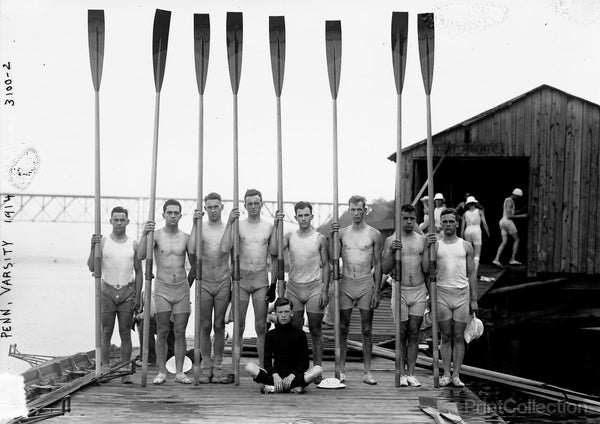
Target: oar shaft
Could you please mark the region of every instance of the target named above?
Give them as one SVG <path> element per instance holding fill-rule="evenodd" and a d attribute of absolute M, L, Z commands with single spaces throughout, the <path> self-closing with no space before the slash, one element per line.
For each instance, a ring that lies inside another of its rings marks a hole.
<path fill-rule="evenodd" d="M 401 276 L 402 272 L 401 255 L 401 250 L 395 250 L 395 264 L 394 269 L 395 279 L 394 283 L 395 287 L 395 303 L 394 307 L 395 319 L 395 386 L 400 388 L 400 376 L 404 374 L 403 365 L 404 350 L 401 341 Z M 395 235 L 396 239 L 401 239 L 401 195 L 402 191 L 401 182 L 401 171 L 402 167 L 401 160 L 401 94 L 397 94 L 397 125 L 396 168 L 395 193 Z"/>
<path fill-rule="evenodd" d="M 334 350 L 335 360 L 335 377 L 339 379 L 341 372 L 341 342 L 340 319 L 339 282 L 340 278 L 339 263 L 340 252 L 339 231 L 333 232 L 333 246 L 332 250 L 333 258 L 333 276 L 334 298 L 334 328 L 335 346 Z M 337 100 L 333 99 L 332 105 L 333 123 L 333 216 L 333 222 L 339 225 L 338 182 L 338 148 L 337 125 Z"/>
<path fill-rule="evenodd" d="M 102 345 L 101 310 L 101 255 L 100 244 L 96 243 L 94 250 L 94 266 L 95 288 L 95 357 L 96 361 L 95 368 L 96 375 L 100 377 L 101 371 L 101 349 Z M 95 90 L 95 234 L 101 234 L 101 202 L 100 159 L 100 126 L 99 103 L 99 92 Z"/>
<path fill-rule="evenodd" d="M 152 231 L 147 234 L 146 259 L 146 273 L 145 296 L 146 302 L 144 306 L 144 349 L 142 361 L 142 387 L 146 386 L 147 379 L 148 357 L 148 346 L 147 346 L 149 335 L 151 294 L 153 277 L 152 271 L 154 240 L 154 232 Z M 156 186 L 157 174 L 158 148 L 159 123 L 160 107 L 160 92 L 157 91 L 155 98 L 155 113 L 153 143 L 153 149 L 151 167 L 151 182 L 148 221 L 155 221 Z"/>
<path fill-rule="evenodd" d="M 283 213 L 283 175 L 282 142 L 281 113 L 281 100 L 280 96 L 276 96 L 277 116 L 277 196 L 277 207 L 279 211 Z M 277 257 L 278 261 L 277 268 L 277 275 L 278 285 L 277 292 L 279 297 L 284 296 L 285 290 L 285 282 L 284 275 L 285 269 L 283 249 L 283 220 L 277 228 Z"/>
<path fill-rule="evenodd" d="M 240 321 L 240 289 L 239 285 L 240 279 L 240 267 L 239 258 L 240 254 L 239 247 L 239 219 L 235 219 L 232 227 L 233 249 L 233 256 L 232 260 L 233 270 L 233 311 L 234 319 L 233 356 L 232 360 L 235 386 L 239 386 L 239 365 L 241 354 L 241 347 L 242 339 Z M 233 94 L 233 182 L 234 186 L 233 201 L 233 208 L 239 207 L 239 185 L 238 162 L 238 107 L 237 94 Z"/>
<path fill-rule="evenodd" d="M 436 255 L 433 245 L 429 250 L 429 255 L 430 265 L 429 269 L 430 287 L 432 330 L 433 373 L 434 381 L 434 387 L 439 387 L 438 338 L 437 305 L 437 283 L 435 274 L 436 264 Z M 426 94 L 427 121 L 427 163 L 428 185 L 428 193 L 429 197 L 428 201 L 429 211 L 429 233 L 435 233 L 434 193 L 433 170 L 433 153 L 430 94 Z"/>
<path fill-rule="evenodd" d="M 196 257 L 195 266 L 195 310 L 194 354 L 194 384 L 198 386 L 200 377 L 201 347 L 200 343 L 201 333 L 201 304 L 202 282 L 202 220 L 201 218 L 196 221 L 195 246 L 195 253 Z M 198 153 L 197 201 L 197 210 L 202 211 L 203 193 L 203 127 L 204 109 L 203 94 L 199 95 L 199 130 Z"/>

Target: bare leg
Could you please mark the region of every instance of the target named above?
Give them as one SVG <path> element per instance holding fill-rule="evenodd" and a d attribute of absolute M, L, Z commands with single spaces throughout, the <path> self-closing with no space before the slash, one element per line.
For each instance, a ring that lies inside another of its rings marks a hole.
<path fill-rule="evenodd" d="M 481 253 L 482 247 L 480 244 L 475 244 L 473 245 L 474 249 L 474 262 L 476 275 L 477 275 L 479 266 Z"/>
<path fill-rule="evenodd" d="M 102 315 L 102 334 L 101 357 L 101 364 L 106 365 L 110 364 L 110 358 L 111 340 L 114 328 L 114 325 L 116 316 L 116 312 L 103 312 Z"/>
<path fill-rule="evenodd" d="M 212 346 L 210 337 L 212 328 L 212 314 L 214 298 L 205 291 L 202 294 L 202 298 L 200 318 L 201 322 L 200 337 L 200 344 L 202 360 L 203 362 L 210 363 L 211 351 Z M 216 334 L 215 336 L 215 343 L 216 341 Z"/>
<path fill-rule="evenodd" d="M 498 262 L 500 261 L 500 257 L 507 243 L 508 239 L 508 238 L 507 234 L 502 233 L 504 234 L 501 235 L 502 239 L 500 246 L 498 248 L 496 256 L 494 260 L 494 261 Z"/>
<path fill-rule="evenodd" d="M 322 326 L 322 322 L 324 314 L 322 313 L 315 313 L 307 312 L 309 323 L 309 330 L 311 335 L 312 341 L 313 365 L 322 365 L 323 345 Z"/>
<path fill-rule="evenodd" d="M 302 329 L 303 325 L 304 317 L 304 310 L 300 311 L 295 311 L 293 312 L 292 321 L 291 321 L 293 326 L 299 329 Z"/>
<path fill-rule="evenodd" d="M 118 319 L 119 331 L 121 342 L 121 363 L 128 363 L 131 359 L 132 346 L 131 333 L 131 329 L 133 317 L 133 312 L 123 312 L 117 312 Z"/>
<path fill-rule="evenodd" d="M 467 323 L 459 322 L 455 321 L 453 327 L 453 364 L 454 368 L 453 377 L 458 377 L 460 372 L 465 353 L 464 338 L 464 331 L 466 327 Z"/>
<path fill-rule="evenodd" d="M 183 365 L 184 359 L 186 352 L 186 346 L 185 331 L 190 313 L 179 313 L 173 315 L 174 323 L 175 342 L 174 351 L 176 363 L 176 373 L 178 374 L 183 371 Z"/>
<path fill-rule="evenodd" d="M 408 326 L 408 345 L 406 349 L 407 355 L 407 374 L 414 375 L 414 373 L 418 352 L 418 341 L 420 329 L 423 318 L 422 316 L 417 316 L 409 315 Z"/>
<path fill-rule="evenodd" d="M 400 365 L 401 375 L 406 374 L 407 350 L 407 340 L 409 324 L 409 320 L 405 321 L 401 321 L 400 334 Z"/>
<path fill-rule="evenodd" d="M 363 342 L 364 371 L 366 375 L 366 373 L 370 373 L 371 360 L 372 356 L 372 330 L 373 310 L 371 309 L 365 310 L 359 309 L 361 317 L 361 330 Z"/>
<path fill-rule="evenodd" d="M 518 250 L 520 238 L 519 239 L 518 233 L 513 233 L 515 234 L 511 234 L 514 240 L 512 251 L 512 255 L 511 260 L 512 261 L 516 260 L 516 255 Z"/>
<path fill-rule="evenodd" d="M 224 324 L 225 315 L 228 304 L 228 302 L 224 302 L 216 300 L 214 303 L 214 357 L 222 357 L 223 355 L 225 343 L 225 322 Z"/>
<path fill-rule="evenodd" d="M 167 346 L 167 339 L 170 329 L 170 321 L 171 311 L 156 313 L 155 316 L 157 328 L 157 334 L 155 346 L 156 352 L 156 357 L 159 373 L 167 374 L 166 366 Z"/>
<path fill-rule="evenodd" d="M 269 287 L 264 287 L 256 290 L 252 293 L 252 301 L 255 317 L 255 329 L 257 336 L 257 351 L 259 359 L 259 365 L 264 368 L 264 346 L 266 331 L 266 322 L 268 310 L 268 304 L 265 299 Z"/>
<path fill-rule="evenodd" d="M 438 322 L 439 329 L 441 334 L 441 342 L 440 353 L 441 353 L 444 372 L 444 376 L 450 377 L 451 373 L 452 347 L 452 319 L 447 320 Z"/>
<path fill-rule="evenodd" d="M 347 309 L 343 310 L 340 310 L 340 366 L 341 372 L 345 372 L 345 367 L 347 348 L 347 338 L 349 331 L 349 325 L 352 312 L 352 309 Z"/>

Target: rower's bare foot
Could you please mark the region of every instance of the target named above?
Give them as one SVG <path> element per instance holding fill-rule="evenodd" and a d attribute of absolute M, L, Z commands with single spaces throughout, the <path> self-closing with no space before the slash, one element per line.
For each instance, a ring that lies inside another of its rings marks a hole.
<path fill-rule="evenodd" d="M 503 265 L 497 260 L 495 260 L 491 262 L 493 263 L 493 264 L 499 267 L 503 267 Z"/>

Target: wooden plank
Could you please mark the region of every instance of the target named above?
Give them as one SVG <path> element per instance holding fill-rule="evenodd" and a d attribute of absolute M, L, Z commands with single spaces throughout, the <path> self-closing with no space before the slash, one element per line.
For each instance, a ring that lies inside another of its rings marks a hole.
<path fill-rule="evenodd" d="M 534 93 L 534 112 L 533 116 L 534 120 L 532 128 L 533 139 L 532 150 L 532 159 L 530 163 L 535 180 L 534 185 L 532 188 L 534 201 L 533 213 L 531 214 L 533 226 L 535 230 L 534 237 L 532 241 L 534 248 L 534 252 L 537 272 L 544 272 L 546 268 L 546 262 L 542 256 L 543 248 L 542 229 L 544 213 L 544 172 L 545 152 L 543 144 L 546 141 L 544 135 L 544 100 L 541 92 Z"/>
<path fill-rule="evenodd" d="M 572 143 L 571 147 L 572 151 L 572 180 L 564 180 L 567 181 L 572 181 L 572 185 L 570 189 L 571 194 L 570 205 L 566 206 L 571 208 L 571 242 L 569 247 L 570 257 L 568 264 L 567 272 L 577 272 L 580 254 L 579 250 L 581 237 L 587 237 L 587 234 L 580 234 L 580 209 L 581 193 L 582 145 L 583 138 L 582 134 L 583 122 L 583 105 L 581 100 L 577 99 L 573 99 Z"/>
<path fill-rule="evenodd" d="M 534 98 L 535 94 L 527 97 L 522 100 L 523 104 L 523 109 L 522 113 L 523 119 L 523 131 L 520 136 L 523 147 L 523 155 L 527 157 L 531 156 L 531 152 L 533 140 L 532 136 L 533 116 Z"/>
<path fill-rule="evenodd" d="M 515 156 L 521 157 L 524 156 L 524 146 L 528 141 L 523 137 L 524 131 L 524 125 L 525 115 L 524 117 L 525 101 L 523 100 L 519 100 L 512 109 L 511 119 L 512 121 L 511 127 L 512 129 L 512 138 L 515 144 Z"/>
<path fill-rule="evenodd" d="M 555 240 L 560 240 L 560 234 L 562 227 L 560 220 L 562 209 L 562 168 L 564 161 L 564 154 L 566 111 L 566 97 L 563 93 L 553 91 L 551 94 L 551 102 L 549 123 L 548 148 L 546 154 L 547 165 L 546 170 L 547 191 L 546 204 L 548 205 L 547 214 L 547 218 L 544 224 L 544 233 L 545 249 L 547 253 L 547 271 L 552 272 L 560 272 L 560 260 L 555 260 L 556 252 L 560 251 L 560 247 Z"/>
<path fill-rule="evenodd" d="M 574 125 L 576 125 L 576 109 L 579 102 L 569 97 L 567 104 L 567 123 L 565 147 L 564 177 L 561 225 L 566 229 L 562 232 L 561 249 L 561 263 L 560 268 L 562 272 L 568 272 L 569 270 L 572 229 L 571 228 L 571 204 L 573 185 L 572 187 L 574 163 Z"/>
<path fill-rule="evenodd" d="M 418 368 L 415 373 L 423 385 L 420 389 L 408 388 L 394 389 L 393 361 L 385 359 L 374 359 L 372 371 L 379 384 L 373 386 L 362 384 L 362 364 L 356 363 L 347 364 L 347 387 L 342 390 L 321 390 L 312 385 L 307 388 L 305 395 L 277 394 L 266 396 L 261 394 L 258 385 L 245 375 L 240 378 L 240 385 L 220 384 L 189 386 L 174 383 L 172 374 L 167 378 L 167 382 L 160 386 L 149 385 L 141 390 L 139 374 L 133 374 L 134 385 L 124 385 L 117 381 L 84 389 L 72 397 L 72 413 L 56 418 L 52 422 L 88 423 L 93 422 L 142 422 L 146 423 L 181 422 L 221 423 L 226 422 L 270 423 L 293 422 L 338 423 L 378 423 L 385 422 L 427 424 L 432 419 L 420 410 L 417 396 L 429 396 L 456 403 L 461 417 L 468 422 L 503 422 L 500 418 L 468 389 L 461 389 L 458 397 L 455 389 L 446 388 L 434 389 L 431 371 Z M 332 362 L 324 362 L 325 376 L 332 376 L 334 366 Z M 153 377 L 157 368 L 152 367 L 149 374 Z M 226 357 L 226 367 L 230 367 L 230 358 Z M 248 358 L 242 358 L 242 366 L 248 362 Z"/>
<path fill-rule="evenodd" d="M 589 201 L 590 199 L 589 191 L 590 181 L 591 157 L 592 129 L 591 117 L 592 109 L 598 108 L 584 101 L 583 106 L 582 124 L 581 163 L 580 192 L 579 217 L 579 227 L 577 230 L 580 235 L 579 242 L 577 247 L 579 254 L 576 272 L 587 273 L 588 245 L 590 238 L 590 233 L 593 232 L 593 228 L 589 227 L 590 221 L 590 212 L 594 209 Z"/>
<path fill-rule="evenodd" d="M 587 260 L 588 261 L 587 270 L 588 274 L 600 274 L 600 197 L 598 192 L 600 189 L 600 109 L 594 108 L 591 113 L 592 126 L 591 151 L 590 155 L 591 159 L 590 174 L 592 177 L 590 183 L 590 197 L 589 201 L 590 205 L 589 226 L 590 230 L 589 232 L 590 240 L 588 245 Z"/>

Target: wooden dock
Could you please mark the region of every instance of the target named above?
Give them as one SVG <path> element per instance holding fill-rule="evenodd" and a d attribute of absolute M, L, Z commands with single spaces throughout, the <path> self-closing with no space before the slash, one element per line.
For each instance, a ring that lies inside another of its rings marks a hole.
<path fill-rule="evenodd" d="M 156 367 L 150 367 L 147 387 L 141 387 L 141 372 L 133 374 L 134 385 L 124 385 L 117 379 L 98 385 L 86 387 L 71 397 L 71 413 L 55 418 L 55 422 L 74 423 L 162 423 L 167 422 L 190 423 L 319 423 L 433 423 L 433 419 L 420 410 L 418 396 L 428 396 L 456 403 L 461 416 L 468 423 L 504 423 L 502 419 L 495 414 L 468 389 L 446 388 L 434 389 L 430 371 L 418 369 L 416 375 L 423 385 L 419 388 L 394 388 L 393 362 L 385 359 L 374 359 L 372 373 L 379 383 L 373 387 L 362 383 L 362 363 L 352 362 L 347 364 L 347 388 L 332 390 L 320 389 L 313 385 L 308 387 L 305 394 L 261 394 L 259 385 L 253 382 L 248 376 L 242 375 L 239 387 L 232 384 L 185 385 L 174 383 L 174 376 L 170 374 L 165 384 L 158 386 L 150 384 L 157 371 Z M 334 363 L 324 362 L 325 377 L 333 377 Z M 242 373 L 243 365 L 251 359 L 242 358 Z"/>

